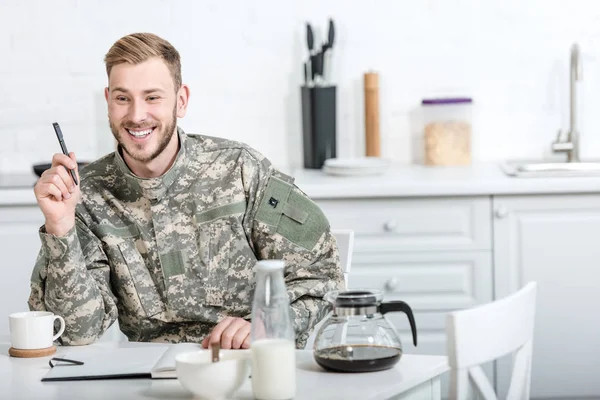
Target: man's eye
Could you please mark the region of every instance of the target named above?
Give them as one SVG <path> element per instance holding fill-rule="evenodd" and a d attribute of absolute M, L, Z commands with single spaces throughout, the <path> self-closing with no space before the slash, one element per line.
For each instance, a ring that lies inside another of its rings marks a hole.
<path fill-rule="evenodd" d="M 154 101 L 159 99 L 159 96 L 149 96 L 148 99 L 150 101 Z"/>
<path fill-rule="evenodd" d="M 116 99 L 118 101 L 127 101 L 127 98 L 123 96 L 117 96 Z"/>

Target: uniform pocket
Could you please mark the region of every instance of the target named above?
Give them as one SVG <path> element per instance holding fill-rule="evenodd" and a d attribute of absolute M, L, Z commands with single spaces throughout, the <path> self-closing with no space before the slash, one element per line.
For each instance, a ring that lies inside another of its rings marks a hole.
<path fill-rule="evenodd" d="M 199 257 L 202 267 L 198 272 L 204 289 L 206 304 L 216 306 L 226 306 L 232 310 L 247 304 L 250 297 L 248 286 L 253 276 L 253 268 L 256 258 L 247 241 L 241 222 L 246 206 L 246 202 L 238 202 L 229 204 L 196 214 L 195 219 L 197 224 Z"/>
<path fill-rule="evenodd" d="M 142 307 L 149 318 L 164 311 L 164 304 L 159 294 L 153 279 L 143 258 L 132 241 L 128 240 L 118 244 L 119 250 L 126 264 L 135 286 L 135 292 L 136 292 Z"/>
<path fill-rule="evenodd" d="M 116 227 L 104 225 L 98 225 L 92 229 L 102 241 L 108 257 L 111 270 L 111 283 L 112 289 L 119 299 L 122 307 L 126 312 L 142 317 L 151 317 L 164 311 L 165 307 L 145 260 L 135 243 L 142 243 L 139 231 L 135 225 L 129 225 L 122 227 Z"/>

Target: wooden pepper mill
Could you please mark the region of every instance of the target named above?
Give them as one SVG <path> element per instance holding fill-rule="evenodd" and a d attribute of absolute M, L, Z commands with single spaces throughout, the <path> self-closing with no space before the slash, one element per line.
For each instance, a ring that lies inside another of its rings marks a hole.
<path fill-rule="evenodd" d="M 365 117 L 366 156 L 373 157 L 380 157 L 380 134 L 379 111 L 379 77 L 377 73 L 373 72 L 364 73 L 364 95 Z"/>

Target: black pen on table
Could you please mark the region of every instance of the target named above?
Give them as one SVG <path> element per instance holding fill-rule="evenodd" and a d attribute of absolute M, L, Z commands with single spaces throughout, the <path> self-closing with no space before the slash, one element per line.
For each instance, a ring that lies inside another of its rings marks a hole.
<path fill-rule="evenodd" d="M 61 129 L 58 123 L 56 121 L 52 124 L 62 150 L 63 154 L 69 157 L 69 153 L 65 144 L 64 141 Z M 75 169 L 69 169 L 72 178 L 76 186 L 78 183 L 74 170 Z"/>

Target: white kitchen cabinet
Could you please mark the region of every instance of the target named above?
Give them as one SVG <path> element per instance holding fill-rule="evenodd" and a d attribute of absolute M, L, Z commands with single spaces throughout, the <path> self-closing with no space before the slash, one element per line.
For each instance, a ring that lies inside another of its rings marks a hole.
<path fill-rule="evenodd" d="M 496 298 L 501 298 L 521 288 L 526 282 L 535 280 L 539 283 L 533 352 L 531 398 L 557 398 L 564 399 L 600 396 L 600 381 L 598 377 L 598 363 L 600 352 L 600 195 L 579 194 L 566 195 L 495 196 L 493 200 L 494 276 Z M 510 370 L 510 359 L 497 363 L 497 384 L 500 391 L 500 398 L 505 398 Z"/>
<path fill-rule="evenodd" d="M 382 253 L 404 251 L 421 251 L 428 252 L 448 250 L 490 250 L 492 245 L 490 211 L 491 205 L 490 196 L 475 196 L 471 197 L 403 198 L 368 199 L 360 198 L 338 200 L 321 200 L 316 201 L 328 218 L 332 227 L 338 229 L 353 229 L 355 233 L 355 253 L 366 252 Z"/>
<path fill-rule="evenodd" d="M 35 204 L 34 206 L 0 206 L 0 254 L 2 254 L 2 261 L 0 261 L 0 272 L 4 278 L 0 282 L 0 315 L 5 317 L 0 319 L 0 335 L 9 335 L 8 315 L 14 312 L 29 311 L 27 302 L 30 292 L 30 280 L 32 272 L 40 246 L 39 229 L 44 222 L 44 216 Z M 116 322 L 99 341 L 126 340 L 125 336 L 120 331 Z"/>
<path fill-rule="evenodd" d="M 413 346 L 408 320 L 404 314 L 394 313 L 385 315 L 399 331 L 405 352 L 413 354 L 425 354 L 446 355 L 445 317 L 449 311 L 468 308 L 491 301 L 493 297 L 493 284 L 491 222 L 491 199 L 488 195 L 462 197 L 317 200 L 334 229 L 353 229 L 355 233 L 353 259 L 349 279 L 349 288 L 379 289 L 385 293 L 384 301 L 402 300 L 408 303 L 414 311 L 418 334 L 418 347 Z M 490 363 L 483 367 L 491 381 L 494 376 L 494 363 Z M 442 378 L 442 392 L 445 398 L 448 388 L 448 375 Z"/>
<path fill-rule="evenodd" d="M 2 206 L 0 210 L 0 254 L 2 255 L 0 263 L 0 272 L 2 276 L 0 283 L 0 330 L 0 335 L 9 335 L 8 315 L 13 312 L 28 311 L 29 284 L 31 275 L 39 249 L 41 245 L 38 232 L 39 228 L 43 223 L 44 219 L 42 214 L 37 206 Z"/>
<path fill-rule="evenodd" d="M 349 278 L 349 287 L 354 289 L 359 288 L 380 289 L 385 293 L 384 301 L 402 300 L 409 304 L 413 310 L 418 331 L 418 347 L 413 346 L 409 322 L 404 313 L 390 313 L 385 316 L 396 328 L 401 338 L 404 352 L 411 354 L 425 354 L 446 355 L 445 319 L 447 312 L 458 309 L 469 308 L 492 300 L 492 255 L 490 251 L 467 252 L 449 252 L 382 254 L 359 254 L 353 257 L 353 264 Z M 442 377 L 442 390 L 445 398 L 448 390 L 448 375 Z M 484 366 L 489 378 L 493 379 L 493 362 Z"/>

